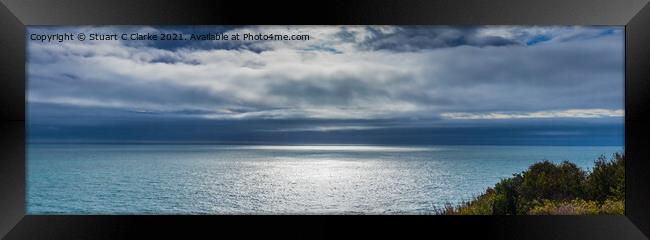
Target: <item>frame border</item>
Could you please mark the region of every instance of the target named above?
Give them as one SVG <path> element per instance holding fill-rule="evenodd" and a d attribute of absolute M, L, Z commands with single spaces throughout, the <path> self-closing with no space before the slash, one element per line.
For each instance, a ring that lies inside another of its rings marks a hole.
<path fill-rule="evenodd" d="M 407 1 L 371 0 L 317 2 L 263 2 L 254 4 L 238 1 L 122 1 L 80 0 L 39 1 L 0 0 L 0 146 L 0 236 L 8 239 L 77 238 L 130 238 L 140 235 L 184 236 L 194 234 L 222 234 L 214 229 L 215 225 L 229 230 L 235 227 L 255 225 L 256 230 L 252 232 L 263 236 L 283 230 L 292 234 L 325 233 L 333 229 L 384 235 L 388 232 L 404 237 L 405 231 L 416 233 L 429 232 L 468 236 L 513 239 L 581 239 L 646 239 L 650 234 L 650 162 L 646 159 L 650 154 L 650 117 L 646 115 L 650 110 L 650 35 L 650 7 L 647 0 L 574 0 L 570 1 L 552 0 L 543 1 L 527 0 L 475 1 L 466 0 L 446 1 L 411 0 Z M 242 25 L 261 24 L 383 24 L 410 25 L 414 24 L 445 25 L 625 25 L 625 135 L 626 169 L 626 216 L 461 216 L 305 216 L 301 217 L 281 216 L 52 216 L 26 215 L 25 201 L 25 31 L 28 25 Z M 359 228 L 359 222 L 370 222 L 374 228 Z M 299 229 L 286 229 L 287 224 Z"/>

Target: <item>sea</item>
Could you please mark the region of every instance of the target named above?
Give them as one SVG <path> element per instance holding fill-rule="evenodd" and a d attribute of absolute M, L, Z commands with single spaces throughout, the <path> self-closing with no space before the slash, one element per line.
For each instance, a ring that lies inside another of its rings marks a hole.
<path fill-rule="evenodd" d="M 27 144 L 27 210 L 28 214 L 232 214 L 430 214 L 448 204 L 458 204 L 481 194 L 501 180 L 526 170 L 533 163 L 545 160 L 556 162 L 569 161 L 589 172 L 598 157 L 624 151 L 624 146 L 388 146 L 366 145 L 233 145 L 185 144 L 31 144 Z"/>

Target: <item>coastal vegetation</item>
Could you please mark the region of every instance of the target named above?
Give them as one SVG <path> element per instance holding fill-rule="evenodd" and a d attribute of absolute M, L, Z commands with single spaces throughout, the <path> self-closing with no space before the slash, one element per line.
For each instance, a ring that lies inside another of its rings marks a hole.
<path fill-rule="evenodd" d="M 598 214 L 613 215 L 624 215 L 625 175 L 625 159 L 623 154 L 616 153 L 609 158 L 602 156 L 595 160 L 595 166 L 588 172 L 567 161 L 557 164 L 548 161 L 544 161 L 533 164 L 528 169 L 509 178 L 503 179 L 493 187 L 489 188 L 482 194 L 468 201 L 455 206 L 449 204 L 435 213 L 449 215 L 594 215 Z"/>

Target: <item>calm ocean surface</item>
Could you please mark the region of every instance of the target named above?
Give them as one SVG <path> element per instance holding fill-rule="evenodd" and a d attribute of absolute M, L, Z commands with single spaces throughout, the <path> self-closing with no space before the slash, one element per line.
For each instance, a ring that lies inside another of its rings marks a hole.
<path fill-rule="evenodd" d="M 243 146 L 217 145 L 102 145 L 72 144 L 29 144 L 27 156 L 27 211 L 31 214 L 243 214 L 394 213 L 422 214 L 448 203 L 457 203 L 479 194 L 502 179 L 524 170 L 534 162 L 546 159 L 557 162 L 567 159 L 588 170 L 599 155 L 623 151 L 623 147 L 550 146 L 433 146 L 429 147 L 381 146 Z"/>

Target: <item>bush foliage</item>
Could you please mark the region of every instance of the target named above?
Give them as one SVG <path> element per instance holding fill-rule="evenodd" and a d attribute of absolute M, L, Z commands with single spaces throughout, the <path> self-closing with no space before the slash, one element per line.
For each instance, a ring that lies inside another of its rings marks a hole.
<path fill-rule="evenodd" d="M 463 203 L 458 206 L 449 205 L 437 212 L 444 214 L 479 215 L 559 215 L 624 214 L 625 174 L 624 154 L 615 153 L 610 160 L 603 156 L 599 157 L 595 162 L 594 168 L 589 172 L 584 171 L 574 164 L 567 161 L 557 164 L 547 161 L 539 162 L 532 165 L 525 171 L 514 175 L 510 178 L 503 179 L 492 188 L 488 188 L 485 193 L 468 202 Z"/>
<path fill-rule="evenodd" d="M 557 201 L 544 200 L 542 204 L 534 207 L 527 213 L 530 215 L 596 215 L 600 214 L 605 215 L 618 215 L 624 213 L 624 205 L 623 201 L 612 200 L 608 199 L 601 204 L 597 203 L 599 202 L 580 199 L 576 199 L 569 201 L 563 201 L 555 202 Z"/>

